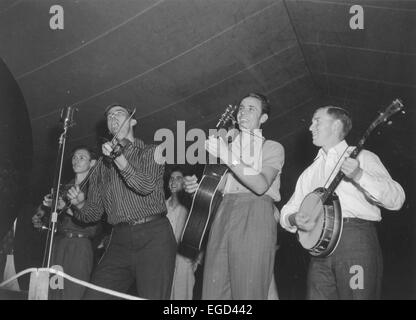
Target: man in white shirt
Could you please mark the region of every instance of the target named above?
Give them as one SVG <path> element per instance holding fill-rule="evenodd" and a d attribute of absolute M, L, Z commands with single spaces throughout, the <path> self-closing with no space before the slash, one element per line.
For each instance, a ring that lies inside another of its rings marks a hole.
<path fill-rule="evenodd" d="M 401 186 L 390 177 L 389 173 L 375 154 L 366 150 L 362 150 L 356 159 L 347 157 L 355 147 L 349 147 L 344 139 L 351 129 L 352 125 L 348 112 L 341 108 L 330 106 L 317 109 L 313 116 L 312 123 L 309 129 L 312 133 L 313 144 L 321 148 L 313 163 L 302 173 L 297 182 L 295 191 L 288 203 L 282 209 L 280 220 L 281 225 L 290 232 L 294 232 L 298 230 L 311 231 L 316 222 L 304 215 L 297 213 L 305 196 L 319 187 L 327 187 L 340 169 L 345 174 L 345 178 L 341 181 L 335 191 L 339 198 L 341 206 L 343 221 L 343 229 L 340 241 L 333 254 L 326 258 L 312 257 L 309 267 L 307 286 L 307 299 L 380 299 L 383 266 L 381 253 L 374 222 L 382 220 L 378 205 L 390 210 L 399 210 L 404 203 L 405 195 Z"/>
<path fill-rule="evenodd" d="M 223 139 L 211 137 L 206 141 L 205 147 L 211 155 L 220 159 L 229 167 L 223 192 L 224 196 L 213 221 L 209 236 L 205 258 L 202 299 L 215 300 L 231 299 L 236 300 L 243 300 L 266 299 L 277 294 L 270 294 L 274 288 L 272 284 L 277 232 L 277 225 L 273 214 L 277 215 L 273 201 L 280 201 L 280 175 L 284 162 L 284 150 L 279 142 L 263 139 L 260 128 L 268 118 L 270 110 L 270 103 L 265 96 L 255 93 L 250 93 L 241 100 L 237 116 L 240 131 L 231 144 L 227 145 Z M 198 185 L 196 175 L 184 178 L 185 190 L 190 193 L 196 192 Z"/>

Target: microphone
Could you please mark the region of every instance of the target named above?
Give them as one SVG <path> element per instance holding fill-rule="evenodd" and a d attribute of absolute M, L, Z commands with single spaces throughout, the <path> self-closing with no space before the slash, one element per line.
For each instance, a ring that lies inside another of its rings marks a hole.
<path fill-rule="evenodd" d="M 69 107 L 64 107 L 61 111 L 61 122 L 63 122 L 65 127 L 70 127 L 74 125 L 73 117 L 74 111 L 78 111 L 76 110 L 78 109 L 72 106 L 67 106 Z"/>

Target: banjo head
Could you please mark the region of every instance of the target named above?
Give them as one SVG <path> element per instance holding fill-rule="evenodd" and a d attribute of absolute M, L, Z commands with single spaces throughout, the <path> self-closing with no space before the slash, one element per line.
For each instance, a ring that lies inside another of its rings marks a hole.
<path fill-rule="evenodd" d="M 324 221 L 324 207 L 321 198 L 321 194 L 317 192 L 313 192 L 308 194 L 303 201 L 299 210 L 299 214 L 310 217 L 315 223 L 314 228 L 310 231 L 306 232 L 298 229 L 298 239 L 301 244 L 305 249 L 309 249 L 313 248 L 320 239 L 322 232 Z"/>
<path fill-rule="evenodd" d="M 327 257 L 336 249 L 342 232 L 342 213 L 338 197 L 335 193 L 327 197 L 322 197 L 325 189 L 318 189 L 306 196 L 299 210 L 299 214 L 310 217 L 315 224 L 311 231 L 304 231 L 298 230 L 298 239 L 302 246 L 309 251 L 310 254 L 317 257 Z M 322 198 L 326 199 L 325 203 L 323 203 Z"/>

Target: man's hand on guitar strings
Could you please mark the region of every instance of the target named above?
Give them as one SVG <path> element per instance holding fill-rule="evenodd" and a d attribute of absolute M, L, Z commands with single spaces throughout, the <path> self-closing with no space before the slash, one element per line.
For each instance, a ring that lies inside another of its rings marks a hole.
<path fill-rule="evenodd" d="M 205 145 L 205 149 L 213 156 L 217 158 L 220 158 L 221 162 L 229 166 L 231 165 L 234 159 L 233 160 L 233 155 L 231 151 L 230 151 L 226 142 L 221 138 L 216 138 L 213 136 L 211 136 L 206 140 Z"/>
<path fill-rule="evenodd" d="M 51 195 L 49 194 L 44 197 L 43 205 L 47 207 L 52 207 L 52 200 L 53 200 Z M 57 209 L 60 210 L 64 208 L 65 207 L 65 203 L 61 197 L 59 197 Z"/>
<path fill-rule="evenodd" d="M 198 186 L 197 177 L 194 175 L 190 176 L 185 176 L 183 182 L 184 180 L 184 187 L 186 192 L 191 194 L 195 192 L 197 190 Z"/>

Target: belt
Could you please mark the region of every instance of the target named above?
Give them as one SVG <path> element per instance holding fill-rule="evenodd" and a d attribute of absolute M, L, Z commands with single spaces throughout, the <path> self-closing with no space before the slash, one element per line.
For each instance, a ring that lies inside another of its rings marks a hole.
<path fill-rule="evenodd" d="M 134 226 L 140 224 L 146 223 L 152 221 L 162 218 L 165 215 L 159 214 L 155 215 L 154 215 L 142 218 L 132 221 L 118 223 L 116 226 Z"/>
<path fill-rule="evenodd" d="M 63 233 L 66 238 L 89 238 L 89 235 L 81 233 L 71 232 L 65 232 Z"/>
<path fill-rule="evenodd" d="M 368 223 L 375 223 L 375 221 L 373 221 L 357 218 L 348 217 L 344 217 L 343 220 L 344 225 L 346 223 L 361 223 L 359 224 Z"/>

